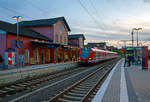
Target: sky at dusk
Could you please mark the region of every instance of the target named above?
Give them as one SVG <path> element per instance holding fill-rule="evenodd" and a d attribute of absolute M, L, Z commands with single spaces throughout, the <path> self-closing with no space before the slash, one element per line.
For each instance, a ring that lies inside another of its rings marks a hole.
<path fill-rule="evenodd" d="M 111 43 L 113 46 L 113 42 L 118 42 L 115 44 L 119 44 L 118 40 L 131 40 L 131 34 L 132 28 L 142 28 L 142 31 L 139 31 L 139 40 L 141 40 L 145 41 L 150 40 L 150 0 L 0 0 L 0 11 L 1 13 L 0 20 L 6 21 L 12 23 L 16 23 L 15 20 L 14 20 L 10 18 L 17 15 L 22 16 L 23 16 L 23 21 L 25 20 L 44 19 L 57 17 L 64 16 L 68 23 L 71 29 L 70 35 L 71 34 L 81 33 L 84 34 L 86 38 L 86 42 L 103 41 L 110 41 L 111 39 Z M 134 34 L 134 38 L 136 41 L 136 31 Z"/>

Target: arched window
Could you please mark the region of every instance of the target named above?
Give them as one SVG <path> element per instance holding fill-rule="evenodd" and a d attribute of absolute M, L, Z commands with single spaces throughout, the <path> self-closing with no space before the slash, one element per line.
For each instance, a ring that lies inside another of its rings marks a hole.
<path fill-rule="evenodd" d="M 46 55 L 46 60 L 48 64 L 50 61 L 50 50 L 47 50 Z"/>
<path fill-rule="evenodd" d="M 25 51 L 24 57 L 25 55 L 25 63 L 29 63 L 29 50 L 27 48 Z"/>
<path fill-rule="evenodd" d="M 35 62 L 39 62 L 38 57 L 38 50 L 35 50 L 34 53 L 34 60 Z"/>
<path fill-rule="evenodd" d="M 63 34 L 64 28 L 62 24 L 59 24 L 59 28 L 60 34 Z"/>
<path fill-rule="evenodd" d="M 55 41 L 58 42 L 58 34 L 56 34 L 55 37 Z"/>

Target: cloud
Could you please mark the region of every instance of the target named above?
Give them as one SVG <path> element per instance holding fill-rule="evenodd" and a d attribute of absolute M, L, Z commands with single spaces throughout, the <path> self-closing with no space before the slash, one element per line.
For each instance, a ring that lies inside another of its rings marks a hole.
<path fill-rule="evenodd" d="M 150 3 L 150 0 L 142 0 L 146 3 Z"/>
<path fill-rule="evenodd" d="M 119 26 L 110 25 L 106 25 L 109 26 L 109 29 L 104 30 L 100 29 L 96 26 L 88 26 L 85 24 L 78 26 L 74 26 L 72 27 L 72 31 L 78 33 L 82 32 L 84 34 L 90 39 L 90 38 L 95 39 L 108 39 L 106 40 L 111 39 L 124 39 L 124 38 L 128 39 L 129 32 L 128 28 L 123 27 Z"/>
<path fill-rule="evenodd" d="M 131 33 L 132 29 L 136 27 L 136 28 L 140 27 L 144 30 L 140 31 L 139 32 L 139 40 L 145 40 L 150 39 L 150 23 L 146 20 L 148 19 L 142 20 L 136 20 L 136 19 L 131 22 L 125 21 L 121 22 L 120 18 L 119 20 L 120 21 L 114 24 L 113 20 L 112 23 L 106 24 L 104 25 L 108 27 L 105 29 L 106 30 L 98 28 L 97 26 L 89 23 L 85 23 L 85 22 L 77 26 L 78 25 L 73 25 L 72 27 L 72 31 L 76 33 L 81 33 L 85 34 L 85 35 L 87 38 L 87 40 L 94 39 L 94 40 L 99 39 L 104 40 L 102 39 L 109 40 L 107 39 L 118 40 L 131 40 Z M 135 31 L 134 36 L 134 38 L 135 40 L 137 35 Z M 118 20 L 117 18 L 116 21 Z"/>
<path fill-rule="evenodd" d="M 122 40 L 131 39 L 131 32 L 132 28 L 137 27 L 141 27 L 143 30 L 139 32 L 139 39 L 142 40 L 148 40 L 150 39 L 149 34 L 150 36 L 150 22 L 149 24 L 150 13 L 148 13 L 150 8 L 149 9 L 149 4 L 143 6 L 144 3 L 141 4 L 141 2 L 138 3 L 140 5 L 134 4 L 138 2 L 133 1 L 128 0 L 124 2 L 120 0 L 115 1 L 111 0 L 104 0 L 107 2 L 111 2 L 112 6 L 107 3 L 103 2 L 104 3 L 102 6 L 98 6 L 101 5 L 97 2 L 94 3 L 96 4 L 97 3 L 97 9 L 103 9 L 102 12 L 98 11 L 98 12 L 104 17 L 100 18 L 97 17 L 98 25 L 96 25 L 93 21 L 93 20 L 88 18 L 86 12 L 80 12 L 83 10 L 78 9 L 79 4 L 75 5 L 75 0 L 74 1 L 74 2 L 70 1 L 68 6 L 67 7 L 69 8 L 64 8 L 66 4 L 63 0 L 61 4 L 59 0 L 55 1 L 57 0 L 52 0 L 50 4 L 49 5 L 49 0 L 44 1 L 37 0 L 36 2 L 32 0 L 0 0 L 1 7 L 2 6 L 4 6 L 17 11 L 23 14 L 24 19 L 21 20 L 27 20 L 32 18 L 30 18 L 25 16 L 30 16 L 36 19 L 43 18 L 51 18 L 51 16 L 47 13 L 44 14 L 40 11 L 49 11 L 59 16 L 63 15 L 63 13 L 66 18 L 69 18 L 65 20 L 69 21 L 68 23 L 72 29 L 72 33 L 81 33 L 85 34 L 87 40 L 93 40 L 91 39 L 97 40 L 101 39 L 102 40 L 110 40 L 108 39 L 117 40 Z M 2 10 L 4 9 L 1 9 L 3 19 L 4 18 L 9 18 L 15 15 L 20 15 L 20 14 L 12 12 L 8 12 L 7 10 L 3 11 Z M 40 10 L 38 9 L 27 2 L 30 2 L 42 9 Z M 150 0 L 142 0 L 146 3 L 150 3 Z M 3 14 L 5 14 L 10 17 L 5 17 L 5 15 Z M 136 34 L 135 32 L 134 38 L 136 38 Z M 110 6 L 109 9 L 105 7 Z M 128 4 L 133 4 L 131 5 L 126 5 Z M 52 9 L 52 11 L 50 7 L 54 8 Z M 41 4 L 39 6 L 38 2 L 39 3 Z M 90 12 L 92 12 L 90 8 Z M 95 15 L 94 13 L 91 14 Z M 124 7 L 121 6 L 124 5 Z M 125 11 L 129 10 L 128 11 L 128 12 Z M 16 22 L 13 20 L 12 20 L 12 21 Z M 113 7 L 116 6 L 118 7 Z"/>

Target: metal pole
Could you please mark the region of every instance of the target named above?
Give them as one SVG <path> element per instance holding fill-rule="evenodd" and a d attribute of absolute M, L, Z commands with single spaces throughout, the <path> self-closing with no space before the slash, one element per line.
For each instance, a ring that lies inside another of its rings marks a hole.
<path fill-rule="evenodd" d="M 126 48 L 126 41 L 124 39 L 124 45 Z"/>
<path fill-rule="evenodd" d="M 131 32 L 132 38 L 132 48 L 134 44 L 133 35 L 133 31 Z"/>
<path fill-rule="evenodd" d="M 124 68 L 126 65 L 127 60 L 126 55 L 126 41 L 124 39 L 124 44 L 125 48 L 124 55 L 125 59 Z"/>
<path fill-rule="evenodd" d="M 19 19 L 17 17 L 17 40 L 16 38 L 17 44 L 17 61 L 16 59 L 17 63 L 17 68 L 19 68 L 19 20 L 18 22 Z"/>
<path fill-rule="evenodd" d="M 138 29 L 137 31 L 137 48 L 138 46 Z"/>
<path fill-rule="evenodd" d="M 19 68 L 19 19 L 24 18 L 21 16 L 15 16 L 11 18 L 17 20 L 17 31 L 16 44 L 16 48 L 17 46 L 16 51 L 17 49 L 16 56 L 16 67 Z"/>

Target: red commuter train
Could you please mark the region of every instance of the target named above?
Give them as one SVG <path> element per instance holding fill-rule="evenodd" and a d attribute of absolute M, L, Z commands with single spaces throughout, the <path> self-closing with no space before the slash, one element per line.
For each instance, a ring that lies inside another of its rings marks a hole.
<path fill-rule="evenodd" d="M 82 64 L 87 63 L 95 63 L 105 60 L 111 59 L 117 57 L 117 53 L 115 52 L 107 51 L 94 48 L 89 48 L 83 47 L 85 48 L 81 48 L 80 59 L 80 61 Z"/>

